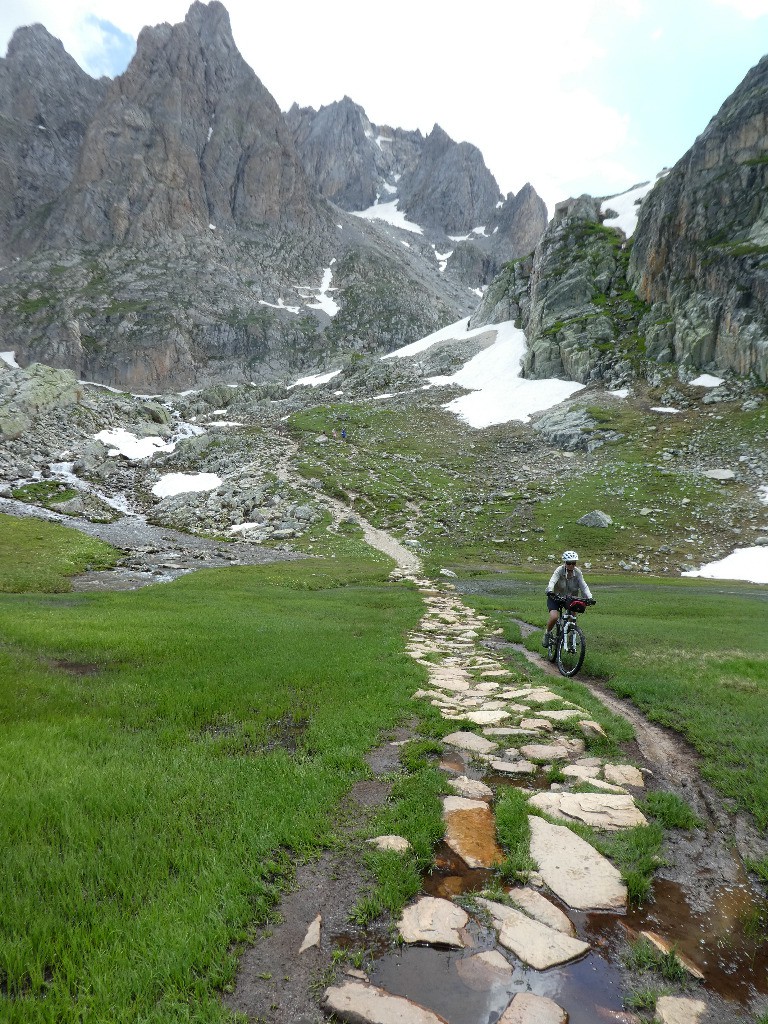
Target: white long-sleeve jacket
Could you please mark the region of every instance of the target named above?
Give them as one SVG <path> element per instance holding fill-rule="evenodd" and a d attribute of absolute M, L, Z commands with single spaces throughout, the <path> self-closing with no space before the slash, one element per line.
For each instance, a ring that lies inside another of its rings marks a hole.
<path fill-rule="evenodd" d="M 560 565 L 554 572 L 547 586 L 547 592 L 553 592 L 559 597 L 575 597 L 582 596 L 588 600 L 592 600 L 592 594 L 579 568 L 575 566 L 570 576 L 567 576 L 565 565 Z"/>

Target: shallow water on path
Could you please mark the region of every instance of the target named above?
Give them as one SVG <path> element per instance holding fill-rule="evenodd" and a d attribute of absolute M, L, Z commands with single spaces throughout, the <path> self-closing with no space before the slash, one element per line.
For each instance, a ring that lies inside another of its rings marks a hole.
<path fill-rule="evenodd" d="M 601 1019 L 596 1007 L 616 1013 L 622 1009 L 621 974 L 596 952 L 575 963 L 540 973 L 519 963 L 510 963 L 511 972 L 507 977 L 494 979 L 488 988 L 479 988 L 470 973 L 462 968 L 462 961 L 485 948 L 493 948 L 490 942 L 472 949 L 446 952 L 426 947 L 406 947 L 376 964 L 370 980 L 393 994 L 402 995 L 442 1015 L 451 1024 L 491 1024 L 497 1020 L 517 992 L 529 991 L 553 999 L 569 1013 L 569 1024 L 594 1024 Z"/>

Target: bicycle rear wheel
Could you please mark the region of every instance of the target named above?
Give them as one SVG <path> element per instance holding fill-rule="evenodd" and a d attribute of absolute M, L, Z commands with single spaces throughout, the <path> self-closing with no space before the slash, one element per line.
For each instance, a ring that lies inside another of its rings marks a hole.
<path fill-rule="evenodd" d="M 584 634 L 578 626 L 572 625 L 567 634 L 562 635 L 557 647 L 556 658 L 557 667 L 563 676 L 570 677 L 576 674 L 582 666 L 585 657 L 586 645 Z"/>

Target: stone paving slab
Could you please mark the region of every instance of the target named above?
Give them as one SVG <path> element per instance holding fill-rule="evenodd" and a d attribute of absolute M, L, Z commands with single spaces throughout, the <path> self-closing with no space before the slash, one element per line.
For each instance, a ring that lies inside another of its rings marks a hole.
<path fill-rule="evenodd" d="M 634 766 L 621 764 L 606 764 L 604 767 L 604 778 L 610 783 L 625 786 L 644 788 L 645 784 L 644 778 L 642 772 Z"/>
<path fill-rule="evenodd" d="M 447 1024 L 445 1018 L 403 997 L 392 995 L 375 986 L 355 981 L 349 981 L 327 989 L 322 1000 L 323 1009 L 348 1024 Z"/>
<path fill-rule="evenodd" d="M 600 771 L 600 767 L 595 767 L 580 765 L 569 765 L 562 769 L 563 774 L 567 777 L 575 778 L 581 781 L 591 781 L 599 775 Z"/>
<path fill-rule="evenodd" d="M 421 943 L 433 945 L 464 948 L 468 943 L 460 933 L 465 927 L 469 919 L 467 914 L 462 908 L 448 900 L 428 896 L 424 896 L 405 908 L 397 926 L 404 942 L 411 944 Z"/>
<path fill-rule="evenodd" d="M 477 954 L 457 960 L 455 964 L 457 973 L 463 984 L 475 991 L 486 991 L 509 979 L 514 969 L 507 959 L 498 950 L 488 950 Z"/>
<path fill-rule="evenodd" d="M 442 738 L 443 744 L 475 753 L 489 753 L 494 750 L 498 749 L 498 744 L 484 737 L 472 732 L 464 731 L 458 731 Z"/>
<path fill-rule="evenodd" d="M 519 724 L 520 729 L 527 730 L 543 731 L 551 732 L 554 728 L 553 724 L 549 720 L 541 718 L 522 718 Z"/>
<path fill-rule="evenodd" d="M 663 1024 L 699 1024 L 706 1012 L 707 1007 L 705 1002 L 695 999 L 667 996 L 662 996 L 656 1001 L 656 1015 Z"/>
<path fill-rule="evenodd" d="M 566 1024 L 568 1015 L 559 1005 L 549 998 L 529 993 L 517 993 L 497 1024 Z"/>
<path fill-rule="evenodd" d="M 461 717 L 474 723 L 480 725 L 495 725 L 511 717 L 508 711 L 498 710 L 495 711 L 486 711 L 462 712 Z"/>
<path fill-rule="evenodd" d="M 544 761 L 563 760 L 569 758 L 569 752 L 567 748 L 559 744 L 531 744 L 520 747 L 520 752 L 524 757 L 540 761 Z"/>
<path fill-rule="evenodd" d="M 465 774 L 454 779 L 448 780 L 448 784 L 459 796 L 474 800 L 492 801 L 494 797 L 493 790 L 482 782 L 478 780 L 468 778 Z"/>
<path fill-rule="evenodd" d="M 587 779 L 590 785 L 605 792 L 624 794 L 627 792 L 623 787 L 606 782 L 603 780 L 595 778 Z"/>
<path fill-rule="evenodd" d="M 653 931 L 643 930 L 639 934 L 646 939 L 662 953 L 667 954 L 673 952 L 676 958 L 689 974 L 700 981 L 705 981 L 705 975 L 693 961 L 687 956 L 676 948 L 674 943 L 666 939 Z"/>
<path fill-rule="evenodd" d="M 499 759 L 497 760 L 490 760 L 489 767 L 494 771 L 507 774 L 524 775 L 533 775 L 536 771 L 536 765 L 524 759 L 513 761 Z"/>
<path fill-rule="evenodd" d="M 574 926 L 566 914 L 539 892 L 528 887 L 521 887 L 509 889 L 509 897 L 517 907 L 529 916 L 553 929 L 561 932 L 572 937 L 576 935 Z"/>
<path fill-rule="evenodd" d="M 556 965 L 566 963 L 585 955 L 590 949 L 589 944 L 552 928 L 514 909 L 506 917 L 498 935 L 498 942 L 512 952 L 522 961 L 537 970 L 546 970 Z"/>
<path fill-rule="evenodd" d="M 503 862 L 504 854 L 496 842 L 495 818 L 487 803 L 482 800 L 475 800 L 454 796 L 448 796 L 443 799 L 443 816 L 445 824 L 445 842 L 464 862 L 470 868 L 490 868 Z"/>
<path fill-rule="evenodd" d="M 536 816 L 528 816 L 531 833 L 530 852 L 546 885 L 572 909 L 626 911 L 627 890 L 618 870 L 591 846 L 564 826 L 554 825 Z"/>
<path fill-rule="evenodd" d="M 553 817 L 576 820 L 606 831 L 615 831 L 641 825 L 647 825 L 647 819 L 636 806 L 632 796 L 607 793 L 542 792 L 529 799 L 529 803 Z"/>

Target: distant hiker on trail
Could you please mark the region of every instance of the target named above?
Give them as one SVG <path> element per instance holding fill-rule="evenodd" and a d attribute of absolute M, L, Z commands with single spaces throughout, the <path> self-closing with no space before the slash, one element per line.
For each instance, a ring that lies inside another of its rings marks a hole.
<path fill-rule="evenodd" d="M 548 647 L 550 632 L 557 622 L 561 604 L 567 598 L 580 597 L 591 603 L 595 603 L 591 593 L 581 571 L 576 565 L 579 559 L 578 552 L 571 550 L 565 550 L 562 555 L 562 564 L 553 573 L 547 586 L 547 605 L 549 616 L 542 642 L 544 647 Z"/>
<path fill-rule="evenodd" d="M 342 440 L 345 441 L 347 440 L 347 435 L 346 428 L 342 428 L 341 435 Z"/>

